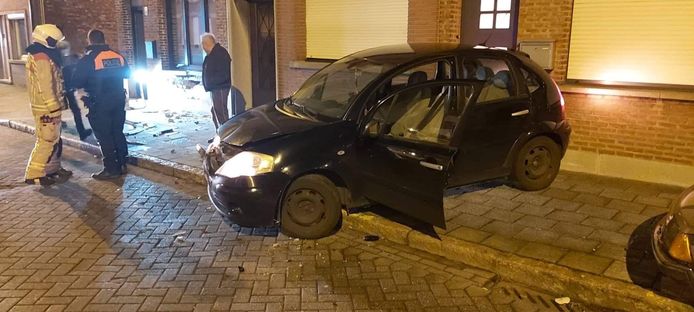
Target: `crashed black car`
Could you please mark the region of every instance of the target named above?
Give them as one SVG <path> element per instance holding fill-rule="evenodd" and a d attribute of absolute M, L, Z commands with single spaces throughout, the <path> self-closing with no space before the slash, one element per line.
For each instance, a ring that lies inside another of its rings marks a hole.
<path fill-rule="evenodd" d="M 207 180 L 209 197 L 218 211 L 235 223 L 245 226 L 266 226 L 279 223 L 283 232 L 293 237 L 316 238 L 328 235 L 336 228 L 341 217 L 341 209 L 371 202 L 379 203 L 436 226 L 445 227 L 443 193 L 444 189 L 507 176 L 519 189 L 536 190 L 547 187 L 556 177 L 562 157 L 569 143 L 570 127 L 564 116 L 563 98 L 557 86 L 545 71 L 523 54 L 509 51 L 438 44 L 418 44 L 382 47 L 362 51 L 334 62 L 312 76 L 290 97 L 254 109 L 234 117 L 220 128 L 214 142 L 206 149 L 200 148 Z"/>
<path fill-rule="evenodd" d="M 681 194 L 679 198 L 674 201 L 668 214 L 665 215 L 656 226 L 653 234 L 652 247 L 659 269 L 661 273 L 689 289 L 689 298 L 684 298 L 691 300 L 694 304 L 694 287 L 694 185 Z"/>

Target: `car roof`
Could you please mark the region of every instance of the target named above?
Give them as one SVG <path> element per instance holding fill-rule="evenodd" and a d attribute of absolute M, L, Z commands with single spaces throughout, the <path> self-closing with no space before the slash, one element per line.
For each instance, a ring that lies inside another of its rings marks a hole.
<path fill-rule="evenodd" d="M 417 59 L 440 56 L 457 55 L 464 54 L 467 52 L 472 52 L 489 51 L 486 53 L 499 55 L 508 54 L 518 56 L 516 52 L 478 46 L 448 43 L 414 43 L 408 44 L 391 45 L 372 48 L 352 54 L 346 57 L 348 59 L 359 59 L 364 58 L 379 62 L 390 63 L 396 63 L 403 64 Z"/>

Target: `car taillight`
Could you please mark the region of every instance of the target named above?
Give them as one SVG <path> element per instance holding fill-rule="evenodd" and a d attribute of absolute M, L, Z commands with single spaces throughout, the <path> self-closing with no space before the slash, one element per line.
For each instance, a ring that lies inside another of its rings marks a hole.
<path fill-rule="evenodd" d="M 694 262 L 692 254 L 692 247 L 690 243 L 690 239 L 688 235 L 683 233 L 679 233 L 675 235 L 675 236 L 669 246 L 668 251 L 669 255 L 674 259 L 685 262 L 690 264 Z"/>

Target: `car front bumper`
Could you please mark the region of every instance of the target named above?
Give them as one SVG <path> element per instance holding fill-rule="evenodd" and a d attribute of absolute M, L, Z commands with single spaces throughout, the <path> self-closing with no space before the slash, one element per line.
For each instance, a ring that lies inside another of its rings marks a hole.
<path fill-rule="evenodd" d="M 251 177 L 244 176 L 235 178 L 229 178 L 217 175 L 210 164 L 209 156 L 202 158 L 207 184 L 207 190 L 210 200 L 217 211 L 226 217 L 233 223 L 243 226 L 252 227 L 271 226 L 276 224 L 277 216 L 277 209 L 283 193 L 290 180 L 288 176 L 282 173 L 274 172 Z"/>
<path fill-rule="evenodd" d="M 664 216 L 657 224 L 653 233 L 652 246 L 651 245 L 659 269 L 664 275 L 686 286 L 694 293 L 694 269 L 669 257 L 662 243 L 663 230 L 666 224 L 666 219 Z"/>

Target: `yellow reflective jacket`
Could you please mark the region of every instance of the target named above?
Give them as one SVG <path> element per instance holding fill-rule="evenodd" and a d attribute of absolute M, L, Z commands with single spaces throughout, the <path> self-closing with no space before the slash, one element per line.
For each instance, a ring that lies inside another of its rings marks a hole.
<path fill-rule="evenodd" d="M 34 54 L 29 54 L 26 64 L 27 76 L 27 86 L 32 110 L 35 115 L 46 113 L 56 112 L 67 108 L 64 98 L 64 88 L 62 72 L 59 66 L 53 62 L 47 54 L 41 52 Z"/>

